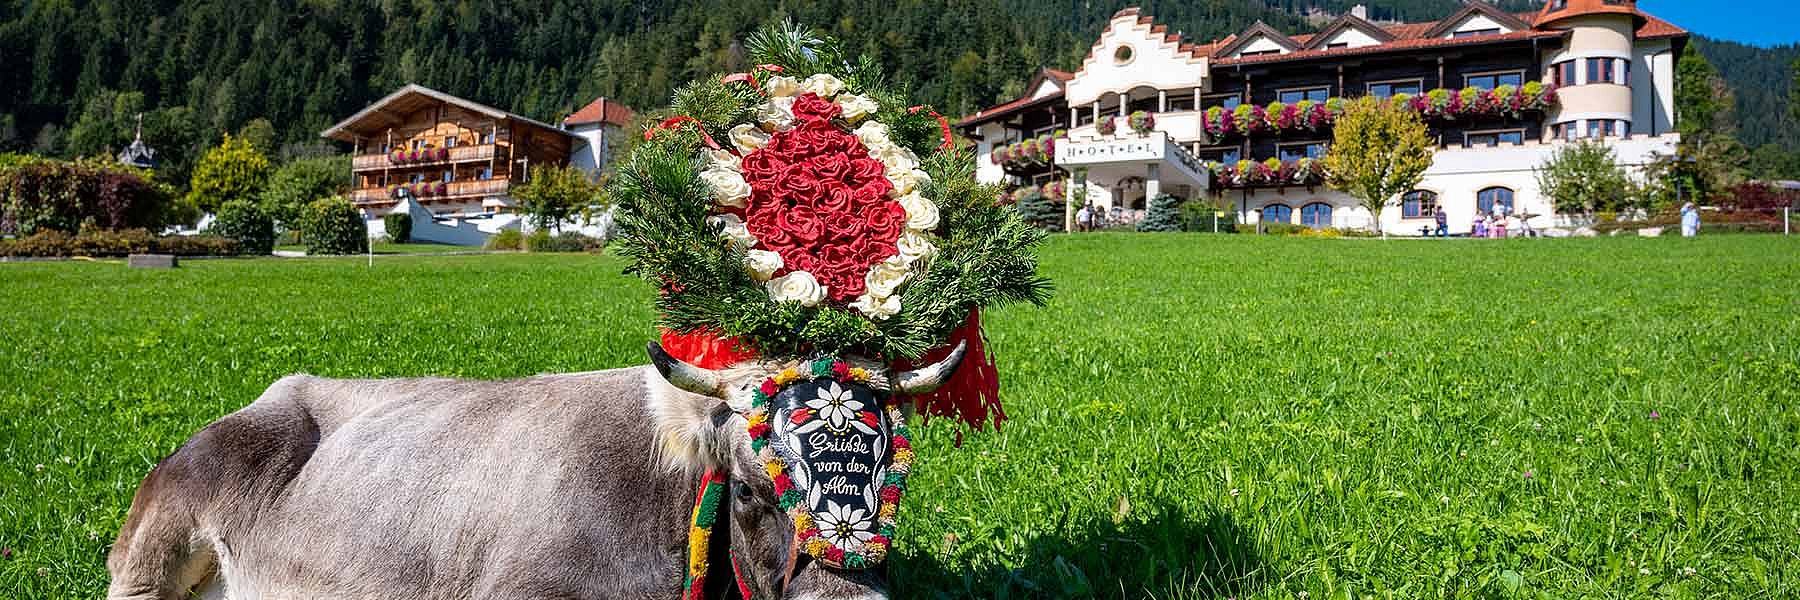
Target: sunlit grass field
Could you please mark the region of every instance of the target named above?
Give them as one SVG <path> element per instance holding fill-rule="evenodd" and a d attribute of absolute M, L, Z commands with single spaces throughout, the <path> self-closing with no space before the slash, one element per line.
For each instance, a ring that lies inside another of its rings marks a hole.
<path fill-rule="evenodd" d="M 891 570 L 899 598 L 1514 598 L 1791 598 L 1800 595 L 1800 237 L 1468 241 L 1301 240 L 1232 236 L 1100 234 L 1052 239 L 1042 254 L 1059 291 L 1048 308 L 1014 307 L 983 314 L 1004 375 L 1008 420 L 1000 432 L 966 433 L 959 449 L 950 422 L 925 425 Z M 107 582 L 103 559 L 141 476 L 196 429 L 250 401 L 280 375 L 504 377 L 638 365 L 651 332 L 650 290 L 608 255 L 489 255 L 328 259 L 188 261 L 179 271 L 131 271 L 116 263 L 0 264 L 0 599 L 100 598 Z"/>

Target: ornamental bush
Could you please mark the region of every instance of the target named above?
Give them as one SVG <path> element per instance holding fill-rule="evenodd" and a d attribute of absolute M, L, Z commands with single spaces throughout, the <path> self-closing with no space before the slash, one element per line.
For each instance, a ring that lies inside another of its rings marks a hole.
<path fill-rule="evenodd" d="M 1182 199 L 1171 195 L 1164 194 L 1151 199 L 1147 204 L 1146 216 L 1137 226 L 1137 230 L 1145 232 L 1181 232 L 1180 208 L 1182 204 Z"/>
<path fill-rule="evenodd" d="M 524 234 L 517 229 L 505 229 L 489 237 L 484 244 L 484 249 L 491 250 L 516 251 L 524 249 Z"/>
<path fill-rule="evenodd" d="M 388 238 L 392 243 L 403 244 L 411 242 L 412 218 L 408 212 L 395 211 L 383 216 L 384 227 Z"/>
<path fill-rule="evenodd" d="M 1025 188 L 1017 203 L 1021 218 L 1029 224 L 1048 231 L 1064 231 L 1066 227 L 1066 209 L 1063 203 L 1052 200 L 1043 195 L 1042 191 L 1036 188 Z"/>
<path fill-rule="evenodd" d="M 14 157 L 0 166 L 0 234 L 26 236 L 43 231 L 77 232 L 86 229 L 158 228 L 163 224 L 171 193 L 165 187 L 153 183 L 146 172 L 100 160 L 72 162 L 31 157 Z"/>
<path fill-rule="evenodd" d="M 1210 206 L 1203 202 L 1195 201 L 1181 203 L 1178 211 L 1183 231 L 1204 232 L 1236 233 L 1236 224 L 1231 215 L 1219 216 L 1220 210 L 1214 206 Z"/>
<path fill-rule="evenodd" d="M 578 252 L 597 251 L 604 248 L 604 244 L 598 239 L 575 232 L 564 232 L 554 235 L 544 230 L 538 230 L 525 238 L 526 249 L 531 252 Z"/>
<path fill-rule="evenodd" d="M 188 200 L 204 211 L 214 212 L 228 200 L 259 198 L 269 182 L 271 167 L 268 159 L 245 139 L 227 134 L 220 145 L 208 151 L 196 166 L 190 184 Z"/>
<path fill-rule="evenodd" d="M 367 251 L 367 227 L 357 210 L 345 199 L 337 197 L 316 200 L 308 205 L 301 218 L 302 241 L 309 255 L 335 255 L 359 253 Z"/>
<path fill-rule="evenodd" d="M 229 201 L 221 206 L 208 230 L 209 234 L 233 240 L 239 244 L 242 253 L 250 255 L 266 255 L 272 252 L 275 240 L 274 220 L 258 203 L 243 199 Z"/>

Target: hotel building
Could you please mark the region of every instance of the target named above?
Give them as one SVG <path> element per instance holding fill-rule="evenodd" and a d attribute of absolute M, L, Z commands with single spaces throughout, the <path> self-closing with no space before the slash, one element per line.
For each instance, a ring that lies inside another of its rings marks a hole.
<path fill-rule="evenodd" d="M 1408 106 L 1421 113 L 1437 146 L 1433 163 L 1416 190 L 1397 198 L 1383 214 L 1383 230 L 1412 235 L 1429 225 L 1436 207 L 1447 211 L 1452 232 L 1469 232 L 1474 217 L 1498 207 L 1542 228 L 1563 222 L 1538 190 L 1535 169 L 1570 140 L 1596 139 L 1611 147 L 1618 162 L 1634 170 L 1675 148 L 1674 66 L 1686 43 L 1686 31 L 1637 9 L 1633 0 L 1548 0 L 1539 11 L 1511 14 L 1479 0 L 1472 0 L 1444 20 L 1421 23 L 1371 23 L 1359 6 L 1316 32 L 1289 34 L 1260 23 L 1229 37 L 1200 45 L 1183 39 L 1133 7 L 1116 13 L 1075 72 L 1040 70 L 1022 98 L 964 117 L 956 126 L 977 143 L 979 179 L 1025 187 L 1062 179 L 1087 190 L 1086 198 L 1126 221 L 1142 213 L 1146 199 L 1164 193 L 1231 206 L 1242 224 L 1275 221 L 1316 227 L 1373 228 L 1373 218 L 1352 196 L 1324 187 L 1317 170 L 1331 140 L 1331 109 L 1347 98 L 1407 96 Z M 1148 127 L 1132 128 L 1129 116 L 1140 111 L 1154 118 Z"/>

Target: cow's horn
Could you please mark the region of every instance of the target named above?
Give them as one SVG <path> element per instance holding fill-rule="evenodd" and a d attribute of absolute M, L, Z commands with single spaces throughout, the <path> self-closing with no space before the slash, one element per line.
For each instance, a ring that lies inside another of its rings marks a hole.
<path fill-rule="evenodd" d="M 647 349 L 652 363 L 665 380 L 677 388 L 697 394 L 718 398 L 723 396 L 722 383 L 721 378 L 717 372 L 692 365 L 671 356 L 657 342 L 650 342 Z"/>
<path fill-rule="evenodd" d="M 901 394 L 920 394 L 932 392 L 947 382 L 958 367 L 965 353 L 966 343 L 960 341 L 953 350 L 941 360 L 933 364 L 917 369 L 900 373 L 895 376 L 894 390 Z"/>

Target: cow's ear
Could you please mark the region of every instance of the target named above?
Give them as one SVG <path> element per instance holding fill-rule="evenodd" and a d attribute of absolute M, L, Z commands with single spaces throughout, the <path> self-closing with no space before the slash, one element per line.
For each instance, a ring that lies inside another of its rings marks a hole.
<path fill-rule="evenodd" d="M 676 387 L 655 371 L 647 370 L 646 382 L 648 390 L 646 407 L 653 423 L 657 452 L 656 462 L 667 471 L 697 473 L 728 466 L 736 444 L 748 440 L 741 418 L 722 400 L 689 392 Z"/>

